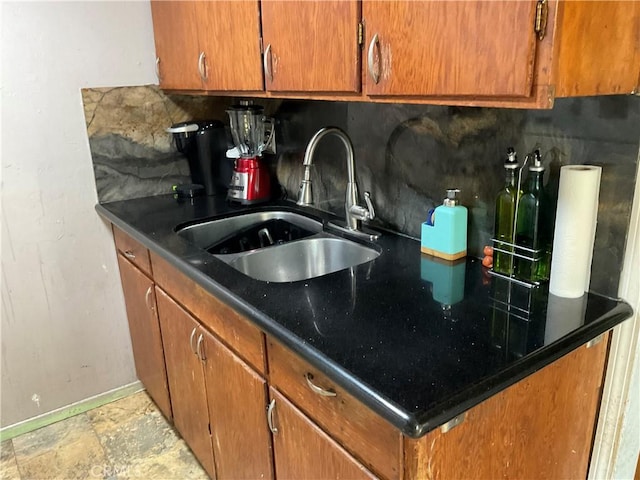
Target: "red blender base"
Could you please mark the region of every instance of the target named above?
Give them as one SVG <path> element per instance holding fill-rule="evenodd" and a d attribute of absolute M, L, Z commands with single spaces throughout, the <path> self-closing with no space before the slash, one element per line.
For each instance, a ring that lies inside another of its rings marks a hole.
<path fill-rule="evenodd" d="M 227 194 L 227 199 L 231 201 L 238 202 L 242 204 L 251 204 L 269 201 L 271 197 L 270 184 L 270 176 L 268 171 L 264 165 L 260 162 L 260 157 L 241 157 L 235 160 L 234 170 Z"/>

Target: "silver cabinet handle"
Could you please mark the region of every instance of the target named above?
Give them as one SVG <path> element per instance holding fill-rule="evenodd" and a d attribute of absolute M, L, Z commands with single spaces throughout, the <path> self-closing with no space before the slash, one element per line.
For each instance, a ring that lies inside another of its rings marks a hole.
<path fill-rule="evenodd" d="M 377 32 L 373 37 L 370 43 L 368 50 L 368 70 L 371 77 L 374 83 L 378 85 L 380 78 L 380 66 L 377 71 L 374 67 L 375 60 L 374 55 L 377 51 L 378 55 L 378 64 L 380 64 L 380 57 L 379 38 Z"/>
<path fill-rule="evenodd" d="M 272 399 L 268 406 L 267 413 L 267 418 L 268 426 L 273 435 L 278 434 L 278 429 L 274 425 L 273 416 L 274 408 L 275 410 L 276 400 Z"/>
<path fill-rule="evenodd" d="M 305 373 L 305 377 L 307 384 L 312 391 L 322 396 L 333 397 L 337 396 L 337 393 L 335 391 L 329 390 L 324 389 L 316 385 L 312 382 L 313 376 L 311 373 Z"/>
<path fill-rule="evenodd" d="M 206 81 L 207 79 L 206 64 L 206 56 L 205 51 L 201 52 L 198 61 L 198 70 L 202 81 Z"/>
<path fill-rule="evenodd" d="M 196 345 L 194 344 L 195 336 L 197 331 L 197 327 L 194 327 L 191 333 L 190 338 L 190 345 L 192 353 L 197 355 L 196 349 Z"/>
<path fill-rule="evenodd" d="M 197 345 L 196 349 L 197 355 L 203 363 L 206 359 L 204 352 L 202 348 L 202 344 L 204 339 L 203 334 L 201 333 L 198 338 Z"/>
<path fill-rule="evenodd" d="M 160 80 L 161 82 L 160 65 L 160 58 L 158 57 L 156 57 L 155 66 L 155 72 L 159 82 Z"/>
<path fill-rule="evenodd" d="M 133 260 L 137 257 L 136 256 L 131 250 L 127 250 L 123 252 L 125 256 L 129 259 Z"/>
<path fill-rule="evenodd" d="M 271 52 L 271 44 L 268 44 L 265 50 L 263 58 L 263 64 L 265 75 L 265 77 L 269 79 L 272 83 L 273 79 L 273 78 L 271 66 L 272 61 Z"/>
<path fill-rule="evenodd" d="M 148 287 L 148 288 L 145 295 L 145 303 L 148 309 L 153 310 L 153 308 L 149 303 L 150 296 L 152 292 L 153 288 L 153 285 L 152 285 Z"/>

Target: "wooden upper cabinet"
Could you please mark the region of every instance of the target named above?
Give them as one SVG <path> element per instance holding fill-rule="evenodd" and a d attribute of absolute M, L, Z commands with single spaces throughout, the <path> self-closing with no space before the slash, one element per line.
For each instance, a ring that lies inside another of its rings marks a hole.
<path fill-rule="evenodd" d="M 260 44 L 260 13 L 258 0 L 239 0 L 225 1 L 197 1 L 195 8 L 200 50 L 204 53 L 204 89 L 220 91 L 260 91 L 264 89 L 262 70 Z"/>
<path fill-rule="evenodd" d="M 178 1 L 163 1 L 153 0 L 151 4 L 157 62 L 157 71 L 161 88 L 170 89 L 190 89 L 199 90 L 203 88 L 203 83 L 199 74 L 198 65 L 200 51 L 198 43 L 197 16 L 196 6 L 198 2 Z"/>
<path fill-rule="evenodd" d="M 182 90 L 257 91 L 263 90 L 263 83 L 260 44 L 260 29 L 259 6 L 257 0 L 215 1 L 167 1 L 153 0 L 151 3 L 159 80 L 162 88 Z"/>
<path fill-rule="evenodd" d="M 559 97 L 610 94 L 628 94 L 640 87 L 640 0 L 615 2 L 609 1 L 559 1 L 559 15 L 562 20 L 562 27 L 558 29 L 557 52 L 556 88 L 555 94 Z"/>
<path fill-rule="evenodd" d="M 266 89 L 270 91 L 291 92 L 360 92 L 360 49 L 358 43 L 358 27 L 360 20 L 360 6 L 357 0 L 317 1 L 296 1 L 262 0 L 262 18 L 265 76 Z"/>
<path fill-rule="evenodd" d="M 581 96 L 630 93 L 638 88 L 640 65 L 640 1 L 616 1 L 503 0 L 495 1 L 389 1 L 363 0 L 363 21 L 365 25 L 365 49 L 363 53 L 363 89 L 367 98 L 400 101 L 404 98 L 431 103 L 515 107 L 551 108 L 556 97 Z"/>
<path fill-rule="evenodd" d="M 525 97 L 531 94 L 536 46 L 536 37 L 533 29 L 536 5 L 534 1 L 388 1 L 364 0 L 363 5 L 366 33 L 366 41 L 364 55 L 365 92 L 370 95 L 459 96 L 488 96 Z"/>
<path fill-rule="evenodd" d="M 179 1 L 151 0 L 160 86 L 170 90 L 246 93 L 262 96 L 350 100 L 357 99 L 386 102 L 416 101 L 420 103 L 531 108 L 552 108 L 555 97 L 626 94 L 638 89 L 640 70 L 640 1 L 597 0 L 261 0 Z"/>

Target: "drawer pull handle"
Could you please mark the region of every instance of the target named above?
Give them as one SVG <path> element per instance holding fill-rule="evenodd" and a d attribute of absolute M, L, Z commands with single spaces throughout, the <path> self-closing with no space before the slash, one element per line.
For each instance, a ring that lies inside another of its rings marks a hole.
<path fill-rule="evenodd" d="M 370 43 L 368 50 L 367 62 L 368 66 L 368 71 L 370 76 L 374 83 L 374 84 L 378 84 L 380 80 L 380 46 L 378 34 L 376 33 L 373 37 Z M 375 68 L 375 58 L 376 52 L 378 59 L 378 69 Z"/>
<path fill-rule="evenodd" d="M 265 50 L 263 58 L 263 65 L 265 76 L 271 82 L 273 82 L 272 63 L 271 44 L 268 44 Z"/>
<path fill-rule="evenodd" d="M 305 377 L 307 384 L 312 391 L 320 395 L 328 397 L 334 397 L 338 395 L 335 391 L 331 390 L 324 389 L 316 385 L 312 382 L 313 376 L 311 373 L 305 373 Z"/>
<path fill-rule="evenodd" d="M 203 362 L 206 360 L 203 349 L 202 350 L 202 345 L 204 338 L 202 332 L 199 336 L 196 349 L 198 358 Z"/>
<path fill-rule="evenodd" d="M 198 71 L 202 81 L 206 82 L 208 78 L 207 74 L 206 65 L 206 55 L 204 51 L 200 53 L 198 60 Z"/>
<path fill-rule="evenodd" d="M 153 288 L 153 286 L 149 286 L 146 292 L 145 297 L 145 303 L 147 307 L 149 310 L 153 310 L 153 307 L 151 306 L 149 302 L 150 296 L 152 292 Z"/>
<path fill-rule="evenodd" d="M 190 338 L 190 345 L 192 353 L 197 355 L 196 348 L 196 346 L 194 342 L 197 329 L 198 328 L 194 327 L 191 333 Z"/>
<path fill-rule="evenodd" d="M 133 260 L 137 257 L 136 256 L 131 250 L 126 250 L 125 252 L 124 250 L 124 255 L 129 259 Z"/>
<path fill-rule="evenodd" d="M 268 426 L 273 435 L 278 434 L 278 429 L 274 425 L 273 416 L 274 408 L 275 410 L 276 400 L 272 399 L 268 406 L 267 412 L 267 416 Z"/>

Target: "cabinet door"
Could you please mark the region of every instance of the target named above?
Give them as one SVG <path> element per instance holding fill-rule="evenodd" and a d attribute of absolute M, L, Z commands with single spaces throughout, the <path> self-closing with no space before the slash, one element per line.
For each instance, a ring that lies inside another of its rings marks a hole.
<path fill-rule="evenodd" d="M 275 458 L 276 478 L 281 479 L 371 479 L 376 477 L 353 458 L 337 443 L 315 425 L 301 412 L 274 389 L 270 388 L 271 399 L 276 401 L 272 414 L 274 428 L 278 429 L 273 435 Z"/>
<path fill-rule="evenodd" d="M 198 28 L 200 50 L 205 53 L 205 73 L 204 88 L 208 90 L 247 91 L 263 91 L 263 82 L 260 43 L 260 16 L 258 0 L 243 0 L 221 1 L 211 1 L 197 2 L 195 9 Z"/>
<path fill-rule="evenodd" d="M 534 30 L 535 1 L 389 1 L 363 0 L 363 16 L 366 27 L 366 34 L 364 71 L 366 78 L 365 92 L 370 95 L 474 96 L 506 96 L 525 97 L 531 94 L 536 41 Z M 378 75 L 378 84 L 373 78 Z"/>
<path fill-rule="evenodd" d="M 358 44 L 358 26 L 360 19 L 359 2 L 354 0 L 320 1 L 296 1 L 262 0 L 262 13 L 263 42 L 265 50 L 265 81 L 267 90 L 276 91 L 339 92 L 356 92 L 360 90 L 360 52 Z"/>
<path fill-rule="evenodd" d="M 411 459 L 405 469 L 405 478 L 463 479 L 467 478 L 490 479 L 520 479 L 525 478 L 548 479 L 575 479 L 587 477 L 608 346 L 608 333 L 605 340 L 591 348 L 581 347 L 499 393 L 468 411 L 462 423 L 446 433 L 437 428 L 418 440 L 406 438 L 405 443 L 405 457 Z"/>
<path fill-rule="evenodd" d="M 152 0 L 151 5 L 159 80 L 161 88 L 172 89 L 198 90 L 204 88 L 199 71 L 199 63 L 201 51 L 198 44 L 197 15 L 197 2 L 183 1 L 168 1 Z"/>
<path fill-rule="evenodd" d="M 204 357 L 205 373 L 216 468 L 218 479 L 273 479 L 273 470 L 271 458 L 271 441 L 265 415 L 267 403 L 267 389 L 265 380 L 210 334 L 205 333 L 205 343 L 202 352 Z"/>
<path fill-rule="evenodd" d="M 131 338 L 137 376 L 143 384 L 149 394 L 165 416 L 171 420 L 172 416 L 160 328 L 156 311 L 156 302 L 153 282 L 119 253 L 118 260 Z"/>
<path fill-rule="evenodd" d="M 161 290 L 156 288 L 157 303 L 162 333 L 169 385 L 172 401 L 174 422 L 175 426 L 210 476 L 215 479 L 215 474 L 204 376 L 201 362 L 196 353 L 198 339 L 202 332 L 197 322 Z"/>

